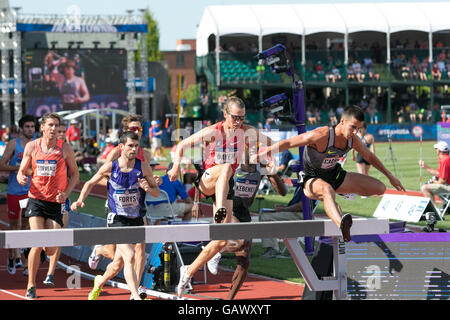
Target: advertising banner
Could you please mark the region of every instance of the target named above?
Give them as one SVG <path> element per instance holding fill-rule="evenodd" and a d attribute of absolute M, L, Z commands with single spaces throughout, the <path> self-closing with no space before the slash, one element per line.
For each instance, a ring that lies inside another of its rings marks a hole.
<path fill-rule="evenodd" d="M 386 218 L 410 222 L 418 222 L 425 212 L 436 212 L 434 207 L 429 198 L 425 197 L 411 196 L 404 195 L 384 194 L 379 204 L 372 217 L 381 218 Z"/>

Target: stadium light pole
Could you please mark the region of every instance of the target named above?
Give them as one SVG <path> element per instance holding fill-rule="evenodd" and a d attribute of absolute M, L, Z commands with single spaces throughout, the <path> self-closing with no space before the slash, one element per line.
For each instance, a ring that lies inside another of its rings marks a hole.
<path fill-rule="evenodd" d="M 126 33 L 127 43 L 127 66 L 128 100 L 128 111 L 131 113 L 136 114 L 136 100 L 135 77 L 135 46 L 133 37 L 133 33 Z M 132 16 L 133 10 L 126 10 L 129 20 L 132 20 Z"/>
<path fill-rule="evenodd" d="M 148 90 L 148 64 L 147 41 L 147 33 L 143 31 L 140 35 L 140 40 L 141 44 L 140 49 L 140 68 L 142 84 L 142 113 L 144 121 L 149 121 L 150 119 L 149 101 Z M 141 14 L 142 23 L 146 25 L 146 20 L 145 16 L 146 12 L 146 9 L 138 9 Z"/>

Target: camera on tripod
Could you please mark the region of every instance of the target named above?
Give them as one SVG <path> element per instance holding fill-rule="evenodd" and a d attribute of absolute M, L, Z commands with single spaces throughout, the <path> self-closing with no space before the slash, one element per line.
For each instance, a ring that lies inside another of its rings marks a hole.
<path fill-rule="evenodd" d="M 293 122 L 294 120 L 292 116 L 292 107 L 289 99 L 286 94 L 282 93 L 277 95 L 272 96 L 264 100 L 260 105 L 263 109 L 265 113 L 264 115 L 266 119 L 267 118 L 274 117 L 277 123 L 277 120 L 282 121 L 288 121 Z"/>
<path fill-rule="evenodd" d="M 433 232 L 434 230 L 434 228 L 437 222 L 437 220 L 435 212 L 426 212 L 425 215 L 426 223 L 428 224 L 421 230 L 424 232 Z"/>
<path fill-rule="evenodd" d="M 275 46 L 261 52 L 254 57 L 259 60 L 258 63 L 260 65 L 266 65 L 270 67 L 272 73 L 281 73 L 290 71 L 289 60 L 286 53 L 286 47 L 280 43 Z"/>

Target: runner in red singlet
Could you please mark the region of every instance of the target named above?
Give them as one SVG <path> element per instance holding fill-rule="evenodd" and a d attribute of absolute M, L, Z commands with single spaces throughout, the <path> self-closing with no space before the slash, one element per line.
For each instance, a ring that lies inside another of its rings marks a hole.
<path fill-rule="evenodd" d="M 79 180 L 79 174 L 72 148 L 67 143 L 57 139 L 57 131 L 62 119 L 56 114 L 50 113 L 43 116 L 41 122 L 40 129 L 43 135 L 42 138 L 30 142 L 25 146 L 24 155 L 17 176 L 17 180 L 21 185 L 25 185 L 29 179 L 26 175 L 27 171 L 31 164 L 33 173 L 31 177 L 30 189 L 28 194 L 29 200 L 24 216 L 29 218 L 29 225 L 31 230 L 42 229 L 46 228 L 51 229 L 59 229 L 63 226 L 62 215 L 62 211 L 66 200 Z M 36 291 L 36 274 L 39 266 L 40 254 L 43 248 L 41 247 L 35 247 L 31 249 L 28 258 L 28 269 L 29 275 L 26 295 L 30 298 L 37 298 Z M 48 256 L 55 254 L 56 248 L 47 248 L 45 250 Z M 69 169 L 70 180 L 67 179 L 68 171 Z"/>
<path fill-rule="evenodd" d="M 205 150 L 201 169 L 195 184 L 198 190 L 206 196 L 214 199 L 213 207 L 215 223 L 230 223 L 232 219 L 234 181 L 233 176 L 241 161 L 246 145 L 249 149 L 251 154 L 255 155 L 258 142 L 266 142 L 267 145 L 271 145 L 271 140 L 266 136 L 261 135 L 255 127 L 243 124 L 245 117 L 245 103 L 239 98 L 230 96 L 227 100 L 223 113 L 225 120 L 203 129 L 180 142 L 176 149 L 173 168 L 167 173 L 172 182 L 180 175 L 180 162 L 186 148 L 198 145 L 205 144 Z M 220 241 L 211 241 L 202 251 L 192 264 L 181 268 L 180 277 L 180 282 L 177 289 L 180 297 L 192 275 L 202 266 L 224 248 L 227 243 L 226 239 Z M 199 204 L 194 202 L 193 212 Z"/>

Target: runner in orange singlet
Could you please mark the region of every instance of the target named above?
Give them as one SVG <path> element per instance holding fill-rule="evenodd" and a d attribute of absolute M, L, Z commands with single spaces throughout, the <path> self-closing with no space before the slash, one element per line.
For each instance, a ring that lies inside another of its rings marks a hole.
<path fill-rule="evenodd" d="M 30 142 L 25 146 L 24 155 L 17 176 L 17 181 L 24 186 L 30 179 L 25 175 L 31 164 L 32 172 L 28 204 L 24 216 L 29 218 L 29 225 L 31 230 L 42 229 L 59 229 L 63 226 L 62 211 L 66 200 L 79 180 L 79 174 L 72 148 L 66 143 L 57 139 L 57 130 L 62 121 L 58 114 L 50 113 L 42 117 L 40 128 L 43 137 Z M 32 247 L 28 257 L 28 283 L 26 296 L 30 298 L 37 298 L 36 291 L 36 278 L 42 247 Z M 48 247 L 44 250 L 50 256 L 56 253 L 56 247 Z M 69 169 L 70 181 L 67 177 Z"/>

